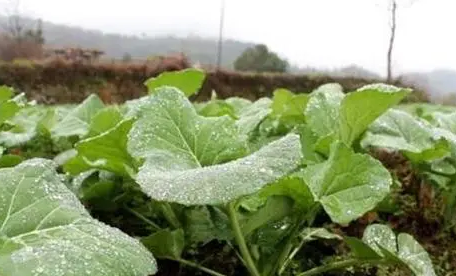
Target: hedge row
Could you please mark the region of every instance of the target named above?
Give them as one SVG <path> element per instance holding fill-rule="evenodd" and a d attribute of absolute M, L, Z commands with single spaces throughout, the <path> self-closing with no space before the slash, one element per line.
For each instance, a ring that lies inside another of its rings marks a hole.
<path fill-rule="evenodd" d="M 174 71 L 189 68 L 187 61 L 176 60 L 172 62 L 163 62 L 158 65 L 142 64 L 132 64 L 128 65 L 116 64 L 91 64 L 60 62 L 54 62 L 42 64 L 36 63 L 26 65 L 5 63 L 0 65 L 0 84 L 6 84 L 26 93 L 28 97 L 41 103 L 52 104 L 60 104 L 80 102 L 91 93 L 98 93 L 105 102 L 119 103 L 142 96 L 146 93 L 144 82 L 148 78 L 156 76 L 165 71 Z M 201 101 L 209 99 L 214 89 L 220 98 L 236 96 L 247 98 L 253 100 L 265 96 L 271 96 L 273 91 L 277 88 L 287 88 L 295 92 L 309 92 L 323 84 L 333 82 L 339 83 L 348 91 L 353 90 L 367 84 L 380 81 L 372 79 L 348 78 L 336 78 L 325 76 L 313 76 L 282 74 L 256 74 L 225 71 L 208 71 L 205 83 L 196 97 L 192 100 Z"/>

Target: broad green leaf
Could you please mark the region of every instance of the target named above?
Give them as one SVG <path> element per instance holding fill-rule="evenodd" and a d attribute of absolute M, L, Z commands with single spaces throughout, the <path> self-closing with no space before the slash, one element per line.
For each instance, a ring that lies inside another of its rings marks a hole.
<path fill-rule="evenodd" d="M 134 119 L 129 119 L 120 122 L 113 128 L 99 135 L 85 139 L 77 143 L 75 147 L 83 161 L 91 167 L 105 170 L 126 176 L 134 175 L 136 168 L 135 162 L 128 152 L 127 147 L 128 134 L 133 125 Z"/>
<path fill-rule="evenodd" d="M 264 147 L 251 155 L 241 159 L 237 159 L 245 154 L 244 141 L 238 137 L 238 131 L 231 119 L 225 116 L 208 118 L 197 115 L 192 105 L 179 90 L 166 87 L 150 98 L 149 109 L 153 111 L 150 116 L 144 116 L 137 121 L 130 132 L 128 145 L 129 151 L 134 157 L 147 159 L 136 178 L 145 193 L 155 199 L 190 205 L 213 204 L 226 203 L 241 196 L 254 193 L 267 184 L 273 182 L 295 169 L 298 165 L 302 155 L 298 135 L 291 134 Z"/>
<path fill-rule="evenodd" d="M 341 103 L 340 110 L 340 135 L 343 142 L 350 146 L 368 127 L 371 123 L 391 107 L 399 103 L 405 96 L 409 94 L 411 90 L 398 88 L 394 86 L 382 84 L 373 84 L 371 85 L 367 85 L 354 92 L 347 94 Z"/>
<path fill-rule="evenodd" d="M 337 89 L 331 89 L 331 85 L 326 87 L 322 87 L 311 93 L 305 112 L 306 120 L 311 130 L 319 136 L 317 137 L 324 137 L 338 132 L 339 128 L 339 109 L 344 95 L 342 91 Z"/>
<path fill-rule="evenodd" d="M 104 104 L 98 96 L 94 94 L 89 95 L 82 103 L 75 108 L 70 111 L 64 118 L 52 127 L 51 132 L 53 137 L 62 137 L 77 136 L 82 137 L 88 133 L 90 124 L 92 119 L 100 110 L 104 108 Z"/>
<path fill-rule="evenodd" d="M 0 102 L 0 125 L 14 116 L 21 108 L 16 102 L 12 101 L 8 101 L 6 102 Z"/>
<path fill-rule="evenodd" d="M 155 93 L 158 88 L 165 86 L 175 87 L 184 93 L 187 97 L 192 95 L 198 92 L 202 85 L 206 77 L 205 73 L 203 71 L 191 68 L 180 71 L 174 72 L 166 72 L 162 73 L 157 77 L 148 79 L 145 84 L 148 88 L 150 94 Z"/>
<path fill-rule="evenodd" d="M 129 134 L 128 150 L 133 157 L 155 159 L 156 165 L 165 168 L 194 168 L 212 165 L 228 161 L 243 156 L 246 151 L 246 143 L 239 135 L 234 120 L 226 116 L 218 117 L 204 117 L 197 114 L 193 106 L 183 93 L 176 89 L 167 87 L 158 89 L 157 93 L 149 97 L 148 101 L 143 108 L 143 116 L 135 122 Z"/>
<path fill-rule="evenodd" d="M 219 117 L 225 115 L 227 115 L 234 119 L 237 119 L 234 108 L 229 104 L 222 100 L 216 99 L 208 102 L 202 107 L 198 110 L 198 114 L 199 114 L 206 117 Z"/>
<path fill-rule="evenodd" d="M 294 200 L 295 206 L 299 208 L 301 212 L 305 212 L 311 207 L 314 202 L 313 197 L 308 187 L 304 182 L 298 173 L 293 173 L 269 185 L 268 185 L 258 192 L 258 198 L 262 200 L 260 204 L 264 204 L 269 197 L 274 196 L 286 196 Z"/>
<path fill-rule="evenodd" d="M 271 116 L 275 117 L 282 121 L 285 124 L 296 124 L 303 123 L 305 120 L 304 112 L 309 99 L 309 96 L 306 94 L 294 94 L 290 91 L 286 89 L 276 89 L 273 94 L 273 101 L 271 105 L 272 113 L 271 111 Z"/>
<path fill-rule="evenodd" d="M 232 231 L 228 216 L 221 210 L 217 207 L 211 206 L 197 206 L 193 207 L 188 207 L 184 212 L 184 220 L 186 239 L 189 245 L 205 244 L 213 240 L 222 240 L 227 241 L 232 239 Z"/>
<path fill-rule="evenodd" d="M 92 119 L 90 123 L 89 130 L 87 137 L 91 137 L 99 135 L 115 127 L 122 119 L 122 115 L 118 109 L 118 108 L 113 106 L 109 106 L 101 110 L 97 113 L 95 115 Z"/>
<path fill-rule="evenodd" d="M 64 172 L 74 176 L 82 173 L 92 169 L 93 167 L 87 163 L 81 155 L 77 155 L 72 158 L 66 161 L 63 165 L 63 170 Z"/>
<path fill-rule="evenodd" d="M 13 89 L 10 87 L 3 85 L 1 86 L 0 87 L 0 103 L 9 100 L 13 97 L 14 93 Z"/>
<path fill-rule="evenodd" d="M 241 110 L 238 116 L 240 118 L 236 121 L 236 125 L 238 126 L 241 133 L 248 135 L 254 131 L 259 125 L 268 115 L 271 111 L 270 106 L 272 102 L 270 98 L 261 98 L 250 105 L 242 109 Z"/>
<path fill-rule="evenodd" d="M 8 147 L 12 147 L 21 145 L 30 141 L 37 133 L 37 127 L 40 121 L 43 120 L 46 114 L 46 110 L 40 108 L 33 107 L 29 107 L 21 109 L 16 115 L 8 121 L 14 126 L 6 131 L 0 131 L 0 143 Z"/>
<path fill-rule="evenodd" d="M 233 109 L 237 117 L 240 114 L 241 110 L 242 110 L 251 105 L 252 103 L 250 100 L 238 97 L 233 97 L 226 99 L 225 102 L 232 106 Z"/>
<path fill-rule="evenodd" d="M 73 158 L 75 158 L 77 155 L 77 150 L 73 149 L 69 149 L 55 156 L 53 160 L 58 166 L 62 166 L 63 165 Z"/>
<path fill-rule="evenodd" d="M 341 142 L 335 142 L 331 148 L 331 153 L 328 160 L 322 163 L 309 166 L 300 174 L 310 189 L 316 201 L 320 202 L 325 210 L 334 222 L 342 224 L 346 224 L 375 208 L 378 203 L 382 201 L 389 192 L 392 181 L 391 176 L 387 169 L 383 167 L 379 161 L 366 154 L 358 154 Z"/>
<path fill-rule="evenodd" d="M 456 134 L 456 112 L 449 113 L 435 112 L 431 115 L 435 120 L 438 127 L 445 129 L 455 134 Z"/>
<path fill-rule="evenodd" d="M 200 163 L 191 163 L 185 160 L 185 155 L 176 155 L 171 152 L 157 152 L 155 156 L 150 155 L 138 174 L 136 180 L 146 194 L 159 201 L 168 201 L 188 205 L 213 205 L 224 204 L 243 196 L 255 193 L 264 186 L 286 175 L 296 169 L 302 156 L 298 135 L 290 134 L 279 140 L 275 141 L 246 157 L 223 164 L 202 167 Z"/>
<path fill-rule="evenodd" d="M 350 248 L 352 252 L 352 253 L 357 259 L 366 260 L 373 260 L 381 258 L 381 256 L 372 248 L 366 244 L 361 240 L 357 238 L 349 237 L 345 237 L 344 239 L 347 244 Z"/>
<path fill-rule="evenodd" d="M 386 148 L 403 151 L 409 158 L 416 162 L 423 161 L 429 161 L 439 159 L 447 155 L 449 151 L 448 144 L 434 133 L 433 127 L 422 120 L 416 119 L 406 112 L 397 110 L 389 110 L 372 124 L 361 142 L 363 147 L 370 147 Z"/>
<path fill-rule="evenodd" d="M 14 167 L 23 161 L 24 161 L 24 157 L 18 155 L 14 155 L 10 154 L 2 155 L 0 153 L 0 168 Z"/>
<path fill-rule="evenodd" d="M 103 180 L 102 181 L 98 181 L 89 185 L 83 189 L 82 189 L 81 193 L 82 195 L 82 199 L 86 201 L 94 200 L 99 201 L 107 201 L 112 204 L 112 196 L 116 186 L 115 182 Z"/>
<path fill-rule="evenodd" d="M 179 259 L 183 251 L 185 244 L 184 232 L 183 229 L 178 229 L 173 231 L 165 229 L 166 230 L 161 230 L 147 237 L 141 238 L 141 242 L 158 258 L 166 258 Z"/>
<path fill-rule="evenodd" d="M 399 263 L 409 268 L 416 276 L 431 276 L 436 275 L 430 258 L 428 254 L 418 242 L 410 235 L 405 233 L 401 233 L 396 237 L 395 233 L 387 226 L 385 225 L 374 224 L 367 227 L 364 233 L 362 241 L 352 238 L 348 244 L 354 252 L 355 256 L 365 260 L 367 255 L 369 259 L 384 259 L 392 264 Z"/>
<path fill-rule="evenodd" d="M 306 125 L 300 125 L 297 127 L 297 131 L 300 135 L 302 150 L 304 159 L 303 164 L 309 165 L 319 163 L 324 160 L 322 156 L 316 151 L 316 147 L 319 140 L 315 133 Z"/>
<path fill-rule="evenodd" d="M 0 87 L 0 125 L 14 116 L 21 108 L 25 107 L 26 103 L 25 97 L 23 93 L 13 98 L 14 94 L 13 88 L 4 85 Z"/>
<path fill-rule="evenodd" d="M 268 197 L 264 205 L 255 212 L 242 216 L 241 221 L 241 226 L 244 236 L 248 236 L 250 234 L 255 230 L 269 223 L 277 221 L 282 219 L 291 213 L 293 208 L 293 201 L 289 197 L 281 196 L 272 196 Z"/>
<path fill-rule="evenodd" d="M 5 276 L 28 275 L 67 275 L 71 276 L 98 275 L 147 276 L 156 272 L 156 264 L 151 254 L 136 240 L 128 236 L 117 229 L 110 227 L 92 218 L 75 196 L 62 182 L 51 161 L 43 159 L 31 159 L 13 168 L 0 169 L 0 236 L 0 275 Z"/>

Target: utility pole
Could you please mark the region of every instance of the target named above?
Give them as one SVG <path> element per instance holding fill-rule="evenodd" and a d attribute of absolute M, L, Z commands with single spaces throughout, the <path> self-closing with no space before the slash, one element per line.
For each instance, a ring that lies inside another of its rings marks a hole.
<path fill-rule="evenodd" d="M 217 70 L 220 70 L 221 66 L 222 59 L 223 37 L 224 18 L 225 10 L 225 0 L 221 0 L 221 6 L 219 28 L 219 37 L 217 53 L 217 59 L 216 63 L 217 67 Z"/>

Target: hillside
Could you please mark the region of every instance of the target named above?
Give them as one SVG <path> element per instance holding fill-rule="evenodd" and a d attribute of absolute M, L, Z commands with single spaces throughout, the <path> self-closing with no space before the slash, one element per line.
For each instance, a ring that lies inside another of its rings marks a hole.
<path fill-rule="evenodd" d="M 106 33 L 96 30 L 90 30 L 77 27 L 64 25 L 43 21 L 43 29 L 46 43 L 51 46 L 56 47 L 72 47 L 95 48 L 103 50 L 109 58 L 120 58 L 128 53 L 135 59 L 143 59 L 155 55 L 159 55 L 178 52 L 184 52 L 192 61 L 207 64 L 215 64 L 217 51 L 217 41 L 213 39 L 203 38 L 197 36 L 179 37 L 170 36 L 162 37 L 148 37 L 130 36 Z M 234 61 L 245 49 L 252 46 L 254 44 L 233 40 L 225 40 L 223 47 L 223 57 L 222 62 L 225 67 L 231 68 Z M 32 19 L 24 19 L 27 26 L 32 26 Z M 6 18 L 0 16 L 0 23 L 5 22 Z"/>
<path fill-rule="evenodd" d="M 95 48 L 105 51 L 106 57 L 120 59 L 127 53 L 134 59 L 144 59 L 151 56 L 180 52 L 184 52 L 193 62 L 199 62 L 203 64 L 216 64 L 217 42 L 214 38 L 206 38 L 195 36 L 180 37 L 174 36 L 160 36 L 162 37 L 124 35 L 107 33 L 97 30 L 91 30 L 44 21 L 43 28 L 46 43 L 52 47 L 72 47 Z M 442 69 L 425 72 L 413 72 L 405 73 L 401 77 L 405 82 L 430 92 L 431 98 L 436 101 L 446 101 L 448 97 L 456 92 L 456 72 L 452 70 Z M 291 65 L 289 71 L 296 74 L 317 75 L 329 75 L 335 77 L 350 77 L 377 79 L 382 79 L 379 75 L 356 65 L 351 65 L 341 68 L 335 68 L 331 70 L 323 70 L 316 68 Z M 255 44 L 236 40 L 224 40 L 222 65 L 226 68 L 231 68 L 235 59 L 246 49 Z M 27 17 L 24 21 L 24 25 L 31 27 L 36 22 Z M 0 16 L 0 24 L 4 23 L 7 18 Z"/>

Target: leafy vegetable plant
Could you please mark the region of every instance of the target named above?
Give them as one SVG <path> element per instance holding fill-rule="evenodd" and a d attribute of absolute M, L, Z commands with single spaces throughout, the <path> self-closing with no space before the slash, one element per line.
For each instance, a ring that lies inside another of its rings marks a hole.
<path fill-rule="evenodd" d="M 393 265 L 402 267 L 420 276 L 435 275 L 429 256 L 413 237 L 404 233 L 397 235 L 386 225 L 374 224 L 367 227 L 362 239 L 334 233 L 325 228 L 321 220 L 345 226 L 377 207 L 389 195 L 393 180 L 389 172 L 381 163 L 366 152 L 366 148 L 394 145 L 416 161 L 433 162 L 451 152 L 450 130 L 442 128 L 434 131 L 424 130 L 416 142 L 399 136 L 406 133 L 399 128 L 388 129 L 387 123 L 394 122 L 398 111 L 390 109 L 402 100 L 411 90 L 380 84 L 369 85 L 345 94 L 339 84 L 327 84 L 308 94 L 295 94 L 285 89 L 275 90 L 272 98 L 263 98 L 253 102 L 241 98 L 215 99 L 205 103 L 193 103 L 187 98 L 198 92 L 206 76 L 200 70 L 189 69 L 181 72 L 166 73 L 146 81 L 150 94 L 119 106 L 104 106 L 95 95 L 63 114 L 51 113 L 51 123 L 39 123 L 55 139 L 74 139 L 74 147 L 58 155 L 55 160 L 68 178 L 58 175 L 51 160 L 33 159 L 0 171 L 0 203 L 0 275 L 45 274 L 52 269 L 63 275 L 149 275 L 156 271 L 154 257 L 174 261 L 212 275 L 226 275 L 193 259 L 195 250 L 213 242 L 222 243 L 237 257 L 251 276 L 294 275 L 307 276 L 364 265 Z M 344 243 L 353 252 L 341 259 L 293 268 L 293 264 L 308 245 L 320 240 Z M 104 219 L 107 213 L 126 214 L 145 226 L 142 232 L 127 231 L 141 242 L 92 218 L 79 202 L 77 197 L 93 212 Z M 439 117 L 440 124 L 447 126 L 449 120 Z M 420 130 L 421 124 L 405 123 Z"/>

